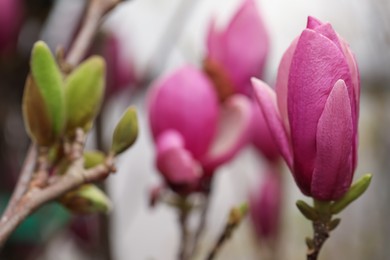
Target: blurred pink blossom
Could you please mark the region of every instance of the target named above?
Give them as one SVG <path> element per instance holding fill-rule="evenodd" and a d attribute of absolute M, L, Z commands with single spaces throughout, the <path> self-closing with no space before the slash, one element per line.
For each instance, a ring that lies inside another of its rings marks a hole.
<path fill-rule="evenodd" d="M 210 177 L 216 168 L 230 160 L 247 141 L 249 135 L 252 113 L 250 101 L 242 95 L 235 95 L 229 98 L 224 104 L 220 105 L 211 82 L 201 71 L 191 66 L 184 66 L 156 82 L 149 95 L 149 120 L 153 136 L 157 146 L 157 166 L 167 182 L 172 186 L 182 186 L 193 187 L 202 177 Z"/>
<path fill-rule="evenodd" d="M 207 53 L 205 63 L 205 70 L 217 80 L 217 86 L 220 91 L 227 93 L 241 93 L 249 96 L 252 92 L 252 88 L 250 84 L 250 78 L 254 76 L 258 77 L 262 77 L 265 63 L 269 50 L 269 37 L 261 16 L 254 0 L 244 0 L 242 4 L 230 22 L 224 30 L 218 30 L 216 27 L 215 18 L 211 21 L 207 38 Z"/>
<path fill-rule="evenodd" d="M 0 0 L 0 55 L 2 55 L 15 50 L 20 28 L 22 24 L 23 14 L 23 6 L 21 0 Z"/>
<path fill-rule="evenodd" d="M 275 241 L 278 235 L 280 222 L 280 214 L 281 210 L 282 194 L 281 182 L 280 173 L 274 170 L 270 170 L 270 171 L 266 173 L 261 185 L 254 191 L 250 194 L 250 214 L 251 220 L 254 226 L 257 237 L 261 240 L 266 240 L 270 242 Z"/>
<path fill-rule="evenodd" d="M 136 85 L 137 81 L 134 64 L 132 62 L 130 58 L 126 58 L 121 48 L 121 44 L 120 39 L 114 33 L 109 33 L 105 36 L 103 50 L 103 55 L 107 63 L 107 76 L 106 97 L 108 98 L 117 94 L 126 89 L 132 88 Z"/>

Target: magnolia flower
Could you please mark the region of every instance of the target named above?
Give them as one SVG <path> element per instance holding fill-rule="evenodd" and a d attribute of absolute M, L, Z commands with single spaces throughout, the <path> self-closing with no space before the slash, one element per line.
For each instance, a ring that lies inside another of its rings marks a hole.
<path fill-rule="evenodd" d="M 197 185 L 199 180 L 204 177 L 210 177 L 218 166 L 230 160 L 246 142 L 249 135 L 250 125 L 252 115 L 250 101 L 242 95 L 235 95 L 228 99 L 223 105 L 219 104 L 216 93 L 210 81 L 202 72 L 191 66 L 185 66 L 155 83 L 149 95 L 149 119 L 153 137 L 156 143 L 157 153 L 157 167 L 169 185 L 176 191 L 188 190 L 192 191 Z"/>
<path fill-rule="evenodd" d="M 215 23 L 215 18 L 211 21 L 207 38 L 207 56 L 205 62 L 205 71 L 213 80 L 222 99 L 224 99 L 233 93 L 241 93 L 249 96 L 252 92 L 252 88 L 250 84 L 250 78 L 254 76 L 262 77 L 262 75 L 266 59 L 269 49 L 269 41 L 267 32 L 254 0 L 244 0 L 241 6 L 228 25 L 226 29 L 221 31 L 217 30 Z"/>
<path fill-rule="evenodd" d="M 255 191 L 251 193 L 249 203 L 250 201 L 250 214 L 251 220 L 254 226 L 257 237 L 261 240 L 266 240 L 271 241 L 277 238 L 279 228 L 281 204 L 281 193 L 282 193 L 280 176 L 278 172 L 271 171 L 266 174 L 262 183 L 259 188 Z"/>
<path fill-rule="evenodd" d="M 355 59 L 346 42 L 338 36 L 329 23 L 323 23 L 309 16 L 307 27 L 286 51 L 279 66 L 276 87 L 276 93 L 264 83 L 254 78 L 253 84 L 259 104 L 280 150 L 294 176 L 296 183 L 304 194 L 319 200 L 334 200 L 340 198 L 350 187 L 357 161 L 357 150 L 360 83 L 359 75 Z"/>

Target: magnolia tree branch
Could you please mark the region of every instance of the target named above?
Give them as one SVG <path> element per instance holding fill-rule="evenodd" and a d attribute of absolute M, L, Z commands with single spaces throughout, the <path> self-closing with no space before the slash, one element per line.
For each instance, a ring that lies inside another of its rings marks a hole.
<path fill-rule="evenodd" d="M 37 151 L 37 149 L 35 145 L 31 145 L 29 148 L 24 162 L 22 168 L 16 187 L 6 208 L 0 221 L 0 224 L 10 218 L 10 216 L 12 213 L 13 209 L 17 203 L 26 191 L 32 176 L 33 171 L 36 163 Z"/>
<path fill-rule="evenodd" d="M 23 195 L 15 206 L 15 208 L 10 216 L 0 226 L 0 246 L 2 246 L 13 230 L 29 215 L 40 206 L 55 199 L 66 192 L 76 188 L 82 184 L 100 180 L 108 176 L 111 172 L 115 171 L 113 157 L 109 156 L 104 164 L 99 165 L 93 168 L 86 170 L 83 169 L 83 159 L 81 158 L 74 162 L 72 165 L 64 175 L 55 179 L 50 185 L 43 189 L 33 188 Z"/>
<path fill-rule="evenodd" d="M 35 210 L 44 204 L 85 183 L 102 180 L 115 170 L 112 156 L 108 156 L 105 164 L 99 165 L 94 168 L 87 170 L 82 169 L 82 158 L 77 158 L 68 170 L 66 174 L 60 177 L 56 176 L 49 178 L 47 172 L 46 158 L 41 154 L 39 162 L 38 173 L 38 182 L 43 185 L 36 185 L 32 182 L 36 176 L 34 176 L 34 169 L 37 165 L 38 153 L 38 148 L 33 144 L 29 149 L 16 186 L 9 202 L 0 221 L 0 246 L 2 246 L 8 237 L 17 226 L 30 214 Z M 74 42 L 65 61 L 71 68 L 77 65 L 84 57 L 93 39 L 100 24 L 102 17 L 119 4 L 122 0 L 89 0 L 85 18 L 79 33 Z"/>
<path fill-rule="evenodd" d="M 189 212 L 186 208 L 182 208 L 180 211 L 179 217 L 180 229 L 181 236 L 179 253 L 178 258 L 180 260 L 184 260 L 188 259 L 188 247 L 189 235 L 189 231 L 187 225 L 188 220 Z"/>
<path fill-rule="evenodd" d="M 81 29 L 70 50 L 66 60 L 68 64 L 72 66 L 77 66 L 84 57 L 90 45 L 101 22 L 101 18 L 105 15 L 117 5 L 122 1 L 119 0 L 90 0 L 87 9 L 85 18 Z"/>
<path fill-rule="evenodd" d="M 224 244 L 224 243 L 230 239 L 232 235 L 248 212 L 248 208 L 246 204 L 242 206 L 237 208 L 233 208 L 230 212 L 229 217 L 224 229 L 220 235 L 217 241 L 210 252 L 206 260 L 210 260 L 215 259 L 216 256 Z"/>

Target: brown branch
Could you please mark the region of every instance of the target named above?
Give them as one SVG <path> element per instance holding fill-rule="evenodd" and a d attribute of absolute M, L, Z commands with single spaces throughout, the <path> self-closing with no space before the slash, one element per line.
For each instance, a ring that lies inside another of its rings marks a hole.
<path fill-rule="evenodd" d="M 42 188 L 46 186 L 48 182 L 49 174 L 48 169 L 49 165 L 48 160 L 48 148 L 46 147 L 39 147 L 38 150 L 38 157 L 36 163 L 36 170 L 33 174 L 32 178 L 29 185 L 31 187 L 37 187 Z"/>
<path fill-rule="evenodd" d="M 189 257 L 193 257 L 196 255 L 199 245 L 200 238 L 203 233 L 206 226 L 206 224 L 208 212 L 210 205 L 211 194 L 212 188 L 212 178 L 213 174 L 212 173 L 208 173 L 201 182 L 201 189 L 204 196 L 204 202 L 201 208 L 201 213 L 199 225 L 196 231 L 195 232 L 190 250 Z"/>
<path fill-rule="evenodd" d="M 26 191 L 29 185 L 35 165 L 36 161 L 37 153 L 37 149 L 36 145 L 32 144 L 29 148 L 23 164 L 19 178 L 16 187 L 6 208 L 1 219 L 0 224 L 8 220 L 13 211 L 13 209 L 17 203 Z"/>
<path fill-rule="evenodd" d="M 108 157 L 105 163 L 90 169 L 86 170 L 83 169 L 83 159 L 81 158 L 72 165 L 63 176 L 60 177 L 56 176 L 56 180 L 49 186 L 43 189 L 35 188 L 28 191 L 19 201 L 10 217 L 0 225 L 0 246 L 2 246 L 8 237 L 17 226 L 29 215 L 42 205 L 57 198 L 68 191 L 74 189 L 83 184 L 103 179 L 108 176 L 111 172 L 115 171 L 114 164 L 114 160 L 112 157 Z"/>
<path fill-rule="evenodd" d="M 233 208 L 230 212 L 228 220 L 223 231 L 219 237 L 216 243 L 213 247 L 206 260 L 210 260 L 214 259 L 222 247 L 225 242 L 229 240 L 233 233 L 239 225 L 244 217 L 245 217 L 248 211 L 246 204 L 244 207 Z"/>
<path fill-rule="evenodd" d="M 89 0 L 89 3 L 85 18 L 81 29 L 71 48 L 67 57 L 66 62 L 71 66 L 75 66 L 80 63 L 87 51 L 90 45 L 101 22 L 101 18 L 105 15 L 118 4 L 122 1 L 118 0 Z"/>
<path fill-rule="evenodd" d="M 179 251 L 179 255 L 178 259 L 180 260 L 184 260 L 188 259 L 188 249 L 189 233 L 187 224 L 189 212 L 189 210 L 185 208 L 181 208 L 180 210 L 179 221 L 180 226 L 181 236 Z"/>
<path fill-rule="evenodd" d="M 307 260 L 317 260 L 320 251 L 323 245 L 328 238 L 329 236 L 329 226 L 326 222 L 322 221 L 314 221 L 313 224 L 314 235 L 313 239 L 307 240 L 308 247 L 307 256 Z"/>

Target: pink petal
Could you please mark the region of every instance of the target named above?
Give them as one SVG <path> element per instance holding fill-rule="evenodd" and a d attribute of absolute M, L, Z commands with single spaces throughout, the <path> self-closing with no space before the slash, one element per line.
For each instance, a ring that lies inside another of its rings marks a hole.
<path fill-rule="evenodd" d="M 315 29 L 317 27 L 322 25 L 323 23 L 318 19 L 314 17 L 310 16 L 308 16 L 307 24 L 306 28 L 309 29 Z"/>
<path fill-rule="evenodd" d="M 290 169 L 292 169 L 293 163 L 293 155 L 291 149 L 289 138 L 284 127 L 280 117 L 279 112 L 276 105 L 276 98 L 275 93 L 267 84 L 260 80 L 252 78 L 252 84 L 254 89 L 254 93 L 257 100 L 259 104 L 264 117 L 267 123 L 276 143 L 281 154 L 285 160 Z"/>
<path fill-rule="evenodd" d="M 342 49 L 346 58 L 350 71 L 352 80 L 352 84 L 354 89 L 354 97 L 356 104 L 359 104 L 360 100 L 360 77 L 358 68 L 354 54 L 351 51 L 349 46 L 347 42 L 340 38 Z M 359 109 L 359 105 L 355 108 Z"/>
<path fill-rule="evenodd" d="M 313 30 L 321 34 L 331 40 L 341 51 L 342 49 L 339 38 L 337 34 L 334 30 L 330 23 L 325 23 L 320 26 L 317 27 Z"/>
<path fill-rule="evenodd" d="M 215 17 L 213 17 L 210 22 L 208 31 L 207 40 L 207 49 L 208 53 L 207 55 L 211 60 L 215 60 L 220 61 L 223 56 L 223 52 L 221 46 L 223 44 L 222 33 L 217 30 L 216 25 L 216 21 Z"/>
<path fill-rule="evenodd" d="M 316 18 L 309 16 L 308 18 L 307 25 L 307 29 L 311 29 L 323 35 L 332 41 L 341 49 L 340 41 L 338 36 L 337 34 L 332 27 L 330 23 L 324 23 L 319 20 Z"/>
<path fill-rule="evenodd" d="M 287 104 L 288 88 L 288 82 L 289 74 L 291 63 L 296 47 L 298 41 L 297 37 L 291 44 L 286 51 L 283 56 L 278 69 L 276 84 L 277 104 L 286 130 L 289 131 L 290 128 L 288 118 Z"/>
<path fill-rule="evenodd" d="M 240 8 L 234 16 L 226 29 L 223 33 L 223 38 L 220 42 L 221 55 L 218 59 L 219 62 L 225 66 L 234 83 L 236 88 L 236 92 L 248 95 L 251 93 L 250 85 L 247 84 L 252 76 L 261 76 L 269 49 L 269 41 L 268 34 L 254 0 L 244 0 Z"/>
<path fill-rule="evenodd" d="M 192 156 L 184 147 L 184 141 L 178 132 L 174 131 L 166 131 L 158 137 L 157 142 L 157 167 L 169 184 L 180 185 L 195 185 L 197 182 L 201 174 L 201 169 L 200 165 L 196 162 Z"/>
<path fill-rule="evenodd" d="M 352 119 L 352 115 L 348 91 L 344 80 L 337 81 L 328 98 L 322 115 L 319 120 L 316 141 L 317 139 L 317 153 L 311 188 L 311 194 L 314 198 L 322 200 L 331 200 L 338 199 L 347 191 L 351 184 L 353 172 L 352 163 L 352 149 L 354 129 Z"/>
<path fill-rule="evenodd" d="M 314 168 L 316 153 L 316 137 L 318 121 L 323 111 L 328 96 L 330 92 L 337 80 L 343 79 L 347 85 L 351 86 L 351 80 L 348 66 L 343 54 L 335 44 L 329 39 L 323 35 L 309 29 L 305 29 L 301 35 L 297 44 L 295 52 L 291 63 L 288 86 L 288 112 L 291 134 L 291 138 L 294 156 L 294 171 L 297 182 L 302 191 L 306 194 L 310 192 L 311 179 Z"/>
<path fill-rule="evenodd" d="M 184 140 L 186 149 L 191 152 L 194 158 L 198 159 L 204 156 L 210 145 L 216 133 L 219 108 L 217 97 L 212 85 L 205 75 L 193 67 L 189 66 L 185 66 L 163 79 L 156 82 L 149 95 L 149 116 L 152 132 L 155 139 L 163 132 L 170 129 L 175 130 L 180 133 Z"/>
<path fill-rule="evenodd" d="M 253 101 L 252 104 L 253 115 L 252 120 L 252 142 L 258 151 L 270 161 L 275 163 L 280 157 L 279 150 L 273 138 L 267 123 L 259 106 L 257 101 Z"/>
<path fill-rule="evenodd" d="M 248 98 L 239 94 L 237 94 L 232 96 L 224 102 L 223 106 L 221 109 L 218 130 L 218 132 L 208 152 L 202 162 L 205 172 L 214 172 L 214 169 L 232 159 L 249 140 L 250 136 L 252 113 L 251 103 Z"/>
<path fill-rule="evenodd" d="M 351 99 L 352 103 L 355 103 L 353 115 L 355 115 L 356 121 L 358 120 L 359 116 L 360 93 L 360 76 L 358 68 L 354 54 L 351 51 L 348 44 L 344 40 L 340 38 L 341 43 L 344 54 L 350 70 L 352 80 L 353 92 L 353 96 Z M 358 126 L 357 121 L 354 125 L 356 134 L 355 136 L 354 145 L 353 152 L 354 150 L 353 157 L 353 168 L 355 169 L 357 165 L 357 156 L 358 136 L 357 132 L 358 134 L 357 128 Z"/>
<path fill-rule="evenodd" d="M 282 194 L 280 177 L 278 172 L 270 172 L 266 174 L 264 181 L 257 191 L 251 193 L 250 198 L 250 213 L 251 219 L 254 225 L 257 236 L 261 240 L 265 239 L 266 240 L 274 239 L 278 236 L 279 227 L 281 203 L 281 198 Z"/>

